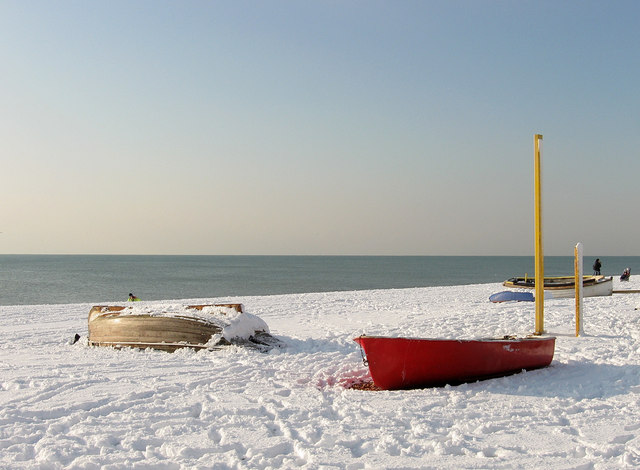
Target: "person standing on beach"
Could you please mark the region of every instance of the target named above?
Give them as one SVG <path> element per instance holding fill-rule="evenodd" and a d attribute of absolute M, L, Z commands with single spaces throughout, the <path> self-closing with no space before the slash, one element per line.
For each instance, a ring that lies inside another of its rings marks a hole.
<path fill-rule="evenodd" d="M 598 257 L 594 262 L 593 267 L 594 275 L 600 275 L 601 266 L 602 266 L 600 261 Z"/>

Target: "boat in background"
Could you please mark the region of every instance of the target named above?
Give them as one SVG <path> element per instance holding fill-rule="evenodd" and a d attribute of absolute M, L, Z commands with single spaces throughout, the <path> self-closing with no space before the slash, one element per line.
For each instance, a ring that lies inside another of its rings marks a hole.
<path fill-rule="evenodd" d="M 508 336 L 496 339 L 471 339 L 467 340 L 445 339 L 429 339 L 375 336 L 363 336 L 353 338 L 362 348 L 374 384 L 381 389 L 390 390 L 452 385 L 514 374 L 526 370 L 532 370 L 548 366 L 553 359 L 555 346 L 555 337 L 547 336 L 530 336 L 519 338 Z"/>
<path fill-rule="evenodd" d="M 95 346 L 145 348 L 149 348 L 172 352 L 180 348 L 207 349 L 212 350 L 233 344 L 239 344 L 266 351 L 280 342 L 270 335 L 266 323 L 256 316 L 245 313 L 242 304 L 214 304 L 207 305 L 171 306 L 168 312 L 152 305 L 138 306 L 95 306 L 90 310 L 88 318 L 88 345 Z"/>
<path fill-rule="evenodd" d="M 558 276 L 556 277 L 544 277 L 544 285 L 545 297 L 549 298 L 569 298 L 575 296 L 575 276 Z M 601 275 L 585 275 L 583 278 L 583 297 L 604 296 L 610 296 L 613 292 L 613 276 L 607 277 Z M 504 287 L 535 290 L 535 278 L 527 277 L 514 277 L 503 282 Z"/>
<path fill-rule="evenodd" d="M 529 292 L 503 291 L 498 293 L 492 294 L 489 298 L 490 301 L 494 303 L 510 302 L 514 301 L 519 302 L 524 301 L 528 301 L 532 302 L 536 300 L 535 299 L 533 293 Z"/>

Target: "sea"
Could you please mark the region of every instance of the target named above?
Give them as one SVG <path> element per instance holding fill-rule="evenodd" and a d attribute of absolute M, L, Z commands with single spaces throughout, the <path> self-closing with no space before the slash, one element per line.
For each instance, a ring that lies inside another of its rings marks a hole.
<path fill-rule="evenodd" d="M 511 277 L 535 274 L 534 256 L 154 256 L 94 255 L 0 255 L 0 305 L 26 305 L 88 303 L 108 303 L 125 301 L 131 292 L 143 300 L 193 299 L 322 292 L 462 285 L 501 282 Z M 640 257 L 600 256 L 603 274 L 619 276 L 626 267 L 631 268 L 632 275 L 640 269 Z M 545 275 L 573 275 L 574 257 L 544 256 Z M 590 274 L 594 259 L 584 258 L 584 274 Z"/>

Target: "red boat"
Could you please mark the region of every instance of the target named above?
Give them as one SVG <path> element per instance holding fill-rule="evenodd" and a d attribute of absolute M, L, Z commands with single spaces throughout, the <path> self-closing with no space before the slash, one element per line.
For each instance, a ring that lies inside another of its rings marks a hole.
<path fill-rule="evenodd" d="M 462 340 L 448 339 L 427 339 L 372 336 L 361 336 L 354 339 L 364 351 L 374 385 L 384 390 L 417 388 L 433 386 L 452 385 L 513 374 L 521 371 L 547 367 L 553 359 L 555 345 L 555 337 L 530 336 L 522 338 L 508 337 L 497 339 Z"/>

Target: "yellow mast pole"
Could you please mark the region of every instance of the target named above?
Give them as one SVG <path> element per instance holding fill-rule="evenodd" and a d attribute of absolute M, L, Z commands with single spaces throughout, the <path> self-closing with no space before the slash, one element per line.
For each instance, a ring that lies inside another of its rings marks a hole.
<path fill-rule="evenodd" d="M 535 196 L 535 330 L 534 335 L 540 335 L 544 333 L 544 264 L 542 226 L 541 168 L 541 143 L 543 136 L 539 134 L 535 134 L 534 139 L 534 148 L 535 186 L 534 190 Z"/>

